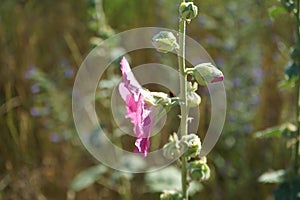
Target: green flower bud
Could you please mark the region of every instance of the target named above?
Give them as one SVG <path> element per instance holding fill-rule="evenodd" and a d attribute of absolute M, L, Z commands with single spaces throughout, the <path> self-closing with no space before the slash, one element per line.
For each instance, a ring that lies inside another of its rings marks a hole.
<path fill-rule="evenodd" d="M 212 65 L 213 64 L 207 63 L 203 63 L 205 64 L 200 64 L 196 66 L 193 69 L 193 74 L 195 78 L 200 85 L 204 86 L 210 83 L 212 83 L 219 82 L 224 80 L 224 76 L 222 72 L 217 68 Z"/>
<path fill-rule="evenodd" d="M 195 81 L 193 85 L 192 84 L 191 82 L 188 83 L 187 92 L 187 96 L 188 106 L 191 107 L 197 107 L 201 102 L 201 98 L 196 92 L 197 88 L 198 90 L 198 85 Z"/>
<path fill-rule="evenodd" d="M 198 9 L 196 5 L 195 6 L 193 2 L 185 2 L 181 3 L 179 10 L 181 18 L 187 21 L 188 22 L 189 22 L 196 17 L 198 13 Z"/>
<path fill-rule="evenodd" d="M 173 159 L 179 157 L 181 155 L 180 142 L 178 139 L 178 138 L 176 133 L 172 133 L 174 134 L 169 137 L 169 143 L 165 144 L 163 148 L 163 155 L 168 159 Z"/>
<path fill-rule="evenodd" d="M 164 191 L 160 196 L 160 200 L 181 200 L 183 199 L 182 196 L 181 192 L 173 190 L 169 190 L 171 191 Z"/>
<path fill-rule="evenodd" d="M 205 161 L 201 159 L 202 160 L 199 160 L 193 161 L 188 164 L 188 171 L 191 178 L 191 179 L 195 180 L 199 180 L 203 181 L 209 179 L 210 175 L 210 169 L 208 165 L 206 163 L 206 159 L 205 157 Z"/>
<path fill-rule="evenodd" d="M 185 156 L 186 156 L 189 158 L 187 159 L 194 158 L 200 154 L 201 147 L 201 143 L 200 139 L 197 135 L 192 133 L 193 134 L 189 134 L 182 137 L 180 141 L 180 145 L 182 146 L 183 150 L 185 150 Z"/>
<path fill-rule="evenodd" d="M 179 48 L 179 46 L 177 42 L 176 38 L 172 32 L 166 31 L 160 31 L 159 33 L 155 35 L 152 39 L 152 43 L 155 48 L 160 52 L 165 53 L 172 51 Z"/>
<path fill-rule="evenodd" d="M 299 77 L 298 76 L 300 73 L 300 64 L 298 64 L 294 62 L 290 63 L 289 63 L 286 68 L 285 70 L 285 74 L 286 74 L 288 80 L 289 80 L 295 77 Z"/>
<path fill-rule="evenodd" d="M 292 48 L 290 54 L 290 55 L 294 62 L 299 63 L 300 63 L 300 46 L 295 46 L 297 47 Z"/>

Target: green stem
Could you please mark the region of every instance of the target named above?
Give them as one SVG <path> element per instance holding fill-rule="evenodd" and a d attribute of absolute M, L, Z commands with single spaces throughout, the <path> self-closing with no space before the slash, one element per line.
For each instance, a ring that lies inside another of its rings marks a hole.
<path fill-rule="evenodd" d="M 299 76 L 295 87 L 296 93 L 296 115 L 297 129 L 297 133 L 296 142 L 294 148 L 294 156 L 293 160 L 294 168 L 294 173 L 297 174 L 298 174 L 299 164 L 299 149 L 300 143 L 299 145 L 300 129 L 300 88 L 300 76 Z M 296 46 L 300 45 L 300 28 L 300 0 L 297 0 L 297 11 L 295 16 L 296 18 L 296 42 L 297 42 Z"/>
<path fill-rule="evenodd" d="M 296 20 L 296 36 L 297 38 L 296 37 L 297 45 L 299 45 L 300 43 L 300 1 L 298 0 L 297 1 L 297 5 Z"/>
<path fill-rule="evenodd" d="M 300 128 L 300 123 L 299 119 L 300 117 L 299 110 L 300 112 L 300 107 L 299 103 L 300 97 L 300 80 L 298 77 L 297 83 L 295 89 L 296 87 L 296 108 L 297 126 L 297 134 L 295 146 L 294 151 L 294 170 L 295 174 L 298 174 L 299 162 L 299 158 L 298 154 L 299 150 L 299 146 Z"/>
<path fill-rule="evenodd" d="M 178 58 L 180 74 L 181 74 L 180 79 L 180 88 L 181 96 L 182 103 L 180 104 L 181 112 L 181 124 L 180 122 L 181 130 L 181 137 L 187 135 L 188 121 L 187 122 L 188 117 L 188 113 L 187 100 L 186 95 L 187 97 L 187 75 L 185 71 L 185 39 L 186 25 L 186 21 L 181 19 L 180 18 L 179 25 L 179 47 Z M 182 159 L 181 179 L 182 185 L 182 192 L 183 198 L 184 200 L 188 200 L 187 181 L 187 159 L 183 154 Z M 180 0 L 180 4 L 186 1 L 184 0 Z"/>

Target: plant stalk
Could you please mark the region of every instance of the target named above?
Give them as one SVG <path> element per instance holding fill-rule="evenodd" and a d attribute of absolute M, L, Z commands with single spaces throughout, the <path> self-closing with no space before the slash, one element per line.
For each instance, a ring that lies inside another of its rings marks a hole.
<path fill-rule="evenodd" d="M 186 21 L 180 18 L 179 25 L 179 46 L 178 59 L 180 75 L 180 90 L 181 94 L 180 97 L 182 102 L 180 106 L 181 110 L 181 121 L 180 125 L 181 129 L 181 137 L 187 135 L 188 127 L 188 117 L 187 94 L 187 75 L 185 69 L 185 41 L 186 25 Z M 187 158 L 183 155 L 181 159 L 182 161 L 181 175 L 182 189 L 182 195 L 184 200 L 188 200 L 187 181 Z M 180 4 L 186 1 L 184 0 L 180 0 Z"/>
<path fill-rule="evenodd" d="M 299 155 L 298 157 L 299 148 L 300 144 L 299 146 L 300 129 L 300 119 L 299 121 L 300 115 L 299 113 L 300 109 L 299 101 L 300 99 L 300 91 L 299 93 L 300 85 L 300 78 L 299 76 L 295 87 L 296 89 L 296 109 L 297 127 L 297 134 L 296 141 L 294 149 L 294 173 L 297 174 L 298 174 L 299 162 Z"/>
<path fill-rule="evenodd" d="M 298 175 L 299 163 L 299 149 L 300 143 L 299 139 L 300 135 L 300 76 L 298 76 L 298 80 L 297 80 L 295 88 L 296 96 L 296 115 L 297 129 L 297 133 L 296 142 L 294 148 L 294 156 L 293 160 L 294 168 L 294 172 L 297 176 Z M 296 19 L 296 42 L 297 42 L 296 46 L 299 46 L 300 44 L 300 0 L 297 0 L 297 11 L 295 15 Z"/>

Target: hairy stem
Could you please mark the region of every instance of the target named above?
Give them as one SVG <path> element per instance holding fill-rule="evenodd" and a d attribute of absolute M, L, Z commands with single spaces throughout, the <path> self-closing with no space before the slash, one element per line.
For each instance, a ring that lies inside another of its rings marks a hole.
<path fill-rule="evenodd" d="M 181 124 L 180 122 L 181 130 L 181 137 L 187 135 L 188 121 L 187 122 L 188 117 L 188 113 L 187 100 L 186 95 L 187 97 L 187 75 L 185 71 L 185 39 L 186 25 L 186 21 L 182 19 L 180 19 L 179 24 L 179 47 L 178 58 L 180 74 L 181 74 L 180 79 L 180 86 L 181 98 L 182 102 L 180 106 L 181 110 Z M 182 185 L 182 192 L 183 198 L 184 200 L 188 200 L 187 181 L 187 159 L 183 154 L 182 159 L 181 179 Z M 185 2 L 185 0 L 180 0 L 180 4 L 181 3 Z"/>

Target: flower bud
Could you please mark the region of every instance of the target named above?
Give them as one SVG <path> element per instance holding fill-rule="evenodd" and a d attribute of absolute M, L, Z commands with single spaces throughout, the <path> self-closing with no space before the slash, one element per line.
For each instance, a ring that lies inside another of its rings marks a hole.
<path fill-rule="evenodd" d="M 199 180 L 203 181 L 209 179 L 210 175 L 210 169 L 208 165 L 206 163 L 206 157 L 204 162 L 201 158 L 201 160 L 198 160 L 190 162 L 188 166 L 188 171 L 191 178 L 191 179 L 195 180 Z"/>
<path fill-rule="evenodd" d="M 160 196 L 160 200 L 182 200 L 182 196 L 181 192 L 173 190 L 168 190 L 170 191 L 164 191 Z"/>
<path fill-rule="evenodd" d="M 286 68 L 285 71 L 285 73 L 288 79 L 289 80 L 295 77 L 299 77 L 298 76 L 300 73 L 300 64 L 298 64 L 294 62 L 290 63 L 289 63 Z"/>
<path fill-rule="evenodd" d="M 190 107 L 190 108 L 199 106 L 201 102 L 201 97 L 195 92 L 191 92 L 187 93 L 188 106 Z"/>
<path fill-rule="evenodd" d="M 193 85 L 192 84 L 191 82 L 188 82 L 187 92 L 187 96 L 188 106 L 191 107 L 197 107 L 201 102 L 201 98 L 196 92 L 197 88 L 198 90 L 198 85 L 195 81 Z"/>
<path fill-rule="evenodd" d="M 176 40 L 176 38 L 172 32 L 166 31 L 160 31 L 159 33 L 155 35 L 152 39 L 152 43 L 155 48 L 160 52 L 165 53 L 172 51 L 175 49 L 177 49 L 179 46 Z"/>
<path fill-rule="evenodd" d="M 185 156 L 186 156 L 189 158 L 187 159 L 194 158 L 200 154 L 201 147 L 201 143 L 200 139 L 197 135 L 192 133 L 193 134 L 189 134 L 182 137 L 180 141 L 180 145 L 182 146 L 185 151 Z"/>
<path fill-rule="evenodd" d="M 198 13 L 198 9 L 196 5 L 195 6 L 193 2 L 185 2 L 181 3 L 179 10 L 181 18 L 187 21 L 188 22 L 189 22 L 196 17 Z"/>
<path fill-rule="evenodd" d="M 194 74 L 193 72 L 195 78 L 200 85 L 204 86 L 210 83 L 212 83 L 219 82 L 224 80 L 224 76 L 222 72 L 220 70 L 209 63 L 207 64 L 200 64 L 196 66 L 195 66 L 194 70 Z"/>
<path fill-rule="evenodd" d="M 180 147 L 180 143 L 176 134 L 177 133 L 172 133 L 174 134 L 169 137 L 169 143 L 165 144 L 163 148 L 163 153 L 164 157 L 166 157 L 168 159 L 173 159 L 179 157 L 181 154 Z"/>

